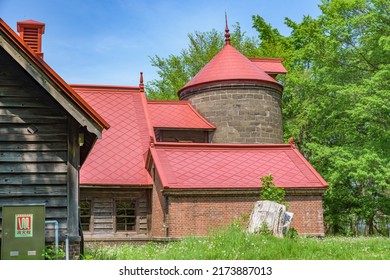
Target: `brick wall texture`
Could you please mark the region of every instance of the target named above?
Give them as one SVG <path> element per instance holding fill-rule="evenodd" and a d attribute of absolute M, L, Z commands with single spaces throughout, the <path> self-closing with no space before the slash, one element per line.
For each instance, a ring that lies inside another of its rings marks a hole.
<path fill-rule="evenodd" d="M 282 107 L 281 92 L 275 88 L 259 85 L 228 85 L 224 84 L 219 86 L 206 87 L 183 97 L 189 100 L 194 107 L 200 114 L 217 127 L 216 131 L 213 138 L 213 143 L 273 143 L 278 144 L 283 142 Z"/>
<path fill-rule="evenodd" d="M 69 241 L 69 256 L 69 260 L 76 260 L 80 259 L 80 247 L 81 245 L 79 241 Z M 65 253 L 66 251 L 66 246 L 64 241 L 62 244 L 62 248 Z M 65 257 L 64 258 L 65 260 Z"/>
<path fill-rule="evenodd" d="M 166 219 L 166 224 L 168 227 L 168 235 L 164 237 L 175 237 L 177 238 L 190 235 L 203 236 L 207 235 L 211 231 L 230 224 L 237 219 L 244 217 L 249 217 L 255 204 L 259 199 L 258 195 L 244 196 L 176 196 L 172 196 L 168 198 L 168 213 Z M 288 207 L 288 211 L 293 212 L 294 216 L 292 226 L 302 235 L 307 235 L 324 236 L 322 212 L 322 196 L 318 194 L 315 195 L 299 195 L 286 197 L 286 201 L 289 203 Z M 163 237 L 162 235 L 157 236 L 158 231 L 154 230 L 153 237 Z"/>
<path fill-rule="evenodd" d="M 166 208 L 165 203 L 165 199 L 162 193 L 162 186 L 161 181 L 157 173 L 153 167 L 154 186 L 152 193 L 152 210 L 151 217 L 150 236 L 155 237 L 166 237 L 165 228 L 165 219 L 164 212 Z"/>

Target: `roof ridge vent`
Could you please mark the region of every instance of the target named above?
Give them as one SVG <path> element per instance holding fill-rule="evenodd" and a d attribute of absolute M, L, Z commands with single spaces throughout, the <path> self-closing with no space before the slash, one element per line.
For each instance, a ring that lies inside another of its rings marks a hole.
<path fill-rule="evenodd" d="M 27 45 L 39 56 L 43 59 L 42 46 L 42 35 L 44 34 L 45 30 L 45 25 L 44 23 L 32 20 L 24 20 L 26 21 L 21 21 L 17 22 L 17 31 L 19 32 L 20 36 Z"/>

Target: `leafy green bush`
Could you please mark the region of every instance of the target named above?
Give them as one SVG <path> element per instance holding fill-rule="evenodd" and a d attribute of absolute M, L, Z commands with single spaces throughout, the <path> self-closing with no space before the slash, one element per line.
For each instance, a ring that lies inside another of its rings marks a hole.
<path fill-rule="evenodd" d="M 65 253 L 64 251 L 60 246 L 57 253 L 55 246 L 46 246 L 42 254 L 45 260 L 60 260 L 65 258 Z"/>
<path fill-rule="evenodd" d="M 263 200 L 269 200 L 281 204 L 285 197 L 285 190 L 276 186 L 273 181 L 273 177 L 272 174 L 268 174 L 270 175 L 261 178 L 262 185 L 260 197 Z"/>

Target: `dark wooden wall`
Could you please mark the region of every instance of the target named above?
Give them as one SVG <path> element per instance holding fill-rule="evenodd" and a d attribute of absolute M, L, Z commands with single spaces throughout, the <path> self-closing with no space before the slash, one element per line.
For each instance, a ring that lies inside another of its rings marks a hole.
<path fill-rule="evenodd" d="M 108 187 L 81 187 L 80 192 L 80 201 L 87 200 L 91 203 L 91 210 L 90 231 L 84 231 L 84 238 L 87 240 L 106 240 L 115 239 L 119 240 L 128 238 L 141 237 L 147 237 L 150 229 L 151 209 L 151 189 L 141 189 L 143 188 L 107 186 Z M 137 218 L 137 223 L 135 231 L 121 232 L 117 232 L 115 229 L 115 200 L 125 200 L 127 199 L 132 199 L 136 200 L 137 208 L 136 212 Z"/>
<path fill-rule="evenodd" d="M 45 92 L 0 46 L 0 220 L 1 218 L 1 206 L 9 204 L 46 204 L 46 220 L 57 220 L 63 231 L 59 234 L 64 234 L 68 224 L 68 192 L 67 188 L 68 176 L 68 126 L 69 118 L 67 114 L 46 91 Z"/>
<path fill-rule="evenodd" d="M 158 142 L 182 142 L 205 143 L 209 143 L 211 139 L 210 137 L 211 132 L 204 130 L 187 130 L 181 129 L 183 130 L 177 129 L 178 130 L 160 129 L 155 129 L 156 138 Z"/>

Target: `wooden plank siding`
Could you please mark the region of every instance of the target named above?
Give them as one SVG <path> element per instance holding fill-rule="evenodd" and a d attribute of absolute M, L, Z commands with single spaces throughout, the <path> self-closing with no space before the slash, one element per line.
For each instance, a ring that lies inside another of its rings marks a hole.
<path fill-rule="evenodd" d="M 0 47 L 0 220 L 2 219 L 1 206 L 12 204 L 46 204 L 46 220 L 58 220 L 60 229 L 60 236 L 64 237 L 67 231 L 68 223 L 68 185 L 69 176 L 68 168 L 69 149 L 68 138 L 70 118 L 63 108 L 14 61 L 4 50 Z"/>
<path fill-rule="evenodd" d="M 91 211 L 90 225 L 89 230 L 84 231 L 84 236 L 85 240 L 119 240 L 137 238 L 145 238 L 149 236 L 151 217 L 151 190 L 147 189 L 128 187 L 111 186 L 107 187 L 98 187 L 94 188 L 90 186 L 86 187 L 82 186 L 80 190 L 80 199 L 81 201 L 85 200 L 90 201 Z M 136 201 L 136 225 L 135 230 L 127 231 L 116 231 L 116 201 L 132 200 Z"/>

